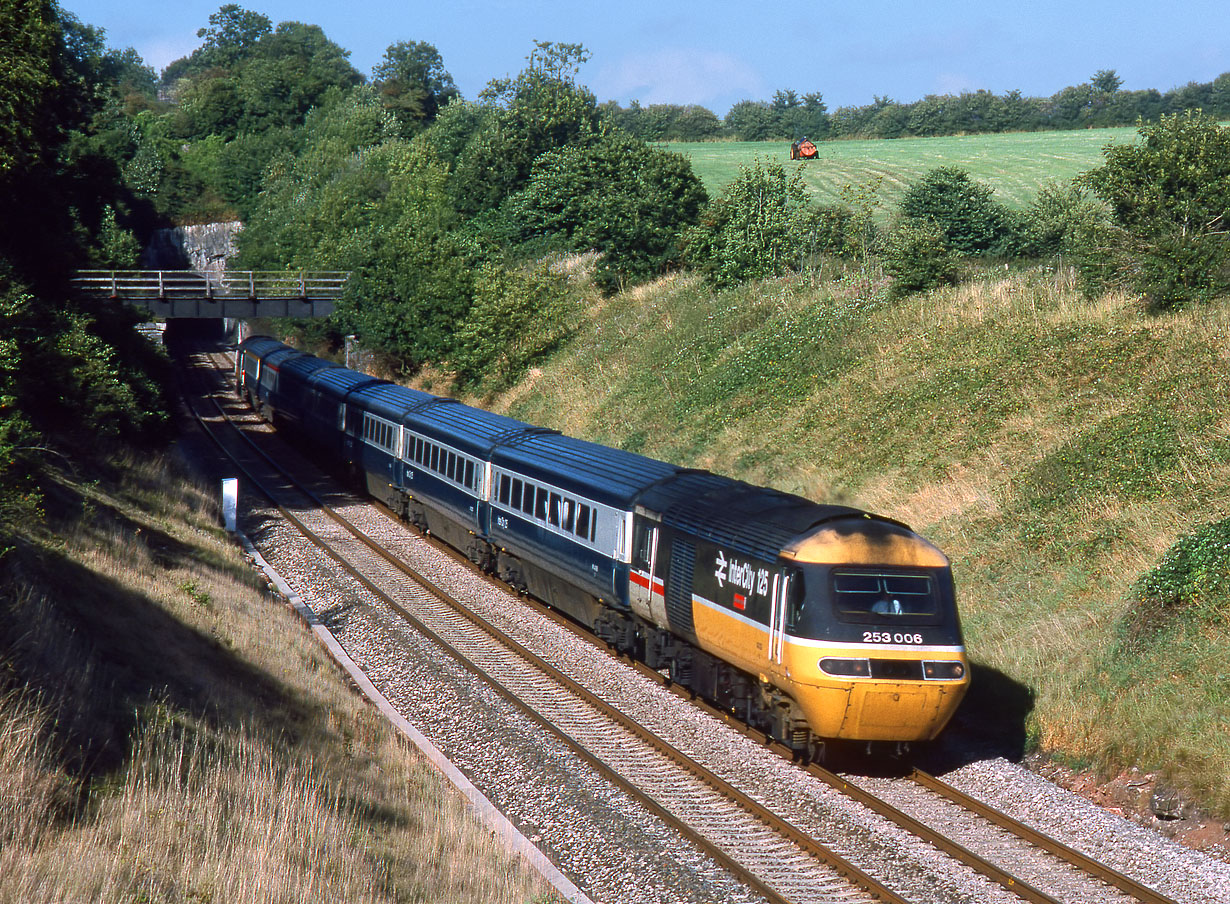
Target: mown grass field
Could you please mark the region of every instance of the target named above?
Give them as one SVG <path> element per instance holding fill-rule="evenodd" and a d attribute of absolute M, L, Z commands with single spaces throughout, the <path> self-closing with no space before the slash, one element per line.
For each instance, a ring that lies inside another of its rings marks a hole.
<path fill-rule="evenodd" d="M 736 176 L 740 167 L 759 157 L 801 167 L 807 184 L 821 202 L 838 201 L 844 185 L 860 185 L 882 177 L 880 196 L 886 208 L 893 208 L 906 186 L 934 167 L 950 164 L 965 169 L 975 179 L 992 187 L 998 200 L 1010 207 L 1025 207 L 1047 180 L 1064 181 L 1099 164 L 1106 144 L 1132 142 L 1138 134 L 1134 128 L 1104 129 L 885 140 L 830 141 L 818 143 L 819 159 L 791 164 L 788 142 L 718 142 L 672 143 L 665 146 L 690 158 L 694 170 L 712 196 L 719 194 Z"/>
<path fill-rule="evenodd" d="M 1158 771 L 1230 817 L 1230 711 L 1223 677 L 1230 674 L 1230 599 L 1208 593 L 1198 609 L 1171 612 L 1157 633 L 1136 637 L 1131 587 L 1184 534 L 1230 515 L 1230 419 L 1223 402 L 1230 390 L 1230 303 L 1155 316 L 1136 298 L 1114 295 L 1091 303 L 1076 294 L 1070 274 L 1039 268 L 1018 272 L 986 271 L 965 285 L 898 301 L 888 299 L 881 281 L 795 276 L 718 293 L 684 276 L 593 303 L 592 319 L 574 341 L 493 405 L 526 420 L 685 465 L 700 466 L 825 501 L 844 502 L 902 519 L 938 543 L 952 557 L 970 656 L 987 674 L 1007 676 L 1002 686 L 1028 702 L 1015 729 L 1037 749 L 1112 772 L 1133 765 Z M 1007 705 L 991 684 L 983 716 Z"/>

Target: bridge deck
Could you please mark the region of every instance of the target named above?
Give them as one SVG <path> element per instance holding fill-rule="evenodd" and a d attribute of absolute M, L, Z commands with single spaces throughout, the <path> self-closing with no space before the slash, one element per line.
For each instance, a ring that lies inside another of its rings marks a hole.
<path fill-rule="evenodd" d="M 113 299 L 147 310 L 155 318 L 179 318 L 314 317 L 330 315 L 344 288 L 350 273 L 338 271 L 228 271 L 221 274 L 193 271 L 78 270 L 72 282 L 77 292 L 88 297 Z"/>

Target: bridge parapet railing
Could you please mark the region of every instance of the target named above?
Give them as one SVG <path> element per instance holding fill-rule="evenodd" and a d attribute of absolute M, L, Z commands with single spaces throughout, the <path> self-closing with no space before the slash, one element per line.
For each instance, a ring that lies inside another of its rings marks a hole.
<path fill-rule="evenodd" d="M 228 271 L 221 274 L 191 271 L 82 270 L 77 272 L 72 282 L 77 291 L 92 296 L 137 300 L 187 298 L 260 300 L 268 298 L 337 299 L 344 289 L 349 273 L 342 271 Z"/>

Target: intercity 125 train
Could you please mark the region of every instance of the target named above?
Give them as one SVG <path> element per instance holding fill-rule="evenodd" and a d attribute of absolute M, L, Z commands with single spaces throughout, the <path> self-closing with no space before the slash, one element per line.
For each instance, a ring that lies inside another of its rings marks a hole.
<path fill-rule="evenodd" d="M 619 651 L 632 655 L 806 756 L 819 756 L 827 740 L 906 743 L 933 739 L 950 719 L 970 681 L 948 558 L 901 522 L 844 506 L 818 504 L 801 497 L 587 442 L 337 366 L 264 336 L 242 342 L 236 360 L 237 389 L 264 418 L 296 431 L 363 482 L 365 489 L 410 523 L 465 553 L 476 565 L 572 617 Z"/>

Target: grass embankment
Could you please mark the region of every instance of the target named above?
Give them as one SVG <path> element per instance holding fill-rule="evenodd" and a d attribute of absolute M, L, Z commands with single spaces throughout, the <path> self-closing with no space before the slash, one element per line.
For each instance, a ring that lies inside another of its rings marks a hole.
<path fill-rule="evenodd" d="M 1138 136 L 1135 128 L 1104 129 L 996 134 L 926 138 L 832 141 L 818 143 L 819 159 L 793 164 L 789 159 L 789 142 L 673 142 L 666 147 L 686 155 L 711 196 L 717 196 L 735 178 L 741 165 L 749 164 L 757 156 L 801 167 L 806 183 L 820 202 L 841 201 L 841 190 L 846 184 L 858 186 L 882 177 L 880 193 L 884 211 L 895 210 L 907 186 L 937 166 L 957 166 L 967 171 L 973 179 L 994 188 L 996 200 L 1012 208 L 1023 208 L 1032 201 L 1040 186 L 1049 181 L 1064 182 L 1103 163 L 1102 150 L 1108 144 L 1134 142 Z"/>
<path fill-rule="evenodd" d="M 992 273 L 965 286 L 894 302 L 867 282 L 784 279 L 718 294 L 683 277 L 601 302 L 576 340 L 493 405 L 527 420 L 686 465 L 701 466 L 825 501 L 841 501 L 901 518 L 940 544 L 953 559 L 968 648 L 987 676 L 1003 673 L 1008 681 L 983 686 L 1033 703 L 1017 726 L 1036 747 L 1109 770 L 1132 764 L 1158 770 L 1230 816 L 1230 592 L 1191 573 L 1199 605 L 1143 606 L 1133 603 L 1132 586 L 1180 536 L 1230 515 L 1230 366 L 1230 307 L 1224 304 L 1159 316 L 1147 313 L 1139 301 L 1117 295 L 1086 303 L 1065 278 L 1035 270 L 1018 274 Z M 1213 551 L 1204 568 L 1230 568 L 1230 554 Z M 990 715 L 1009 703 L 983 700 Z"/>
<path fill-rule="evenodd" d="M 545 892 L 539 880 L 471 818 L 459 796 L 445 789 L 434 770 L 355 694 L 299 620 L 270 595 L 217 524 L 217 504 L 168 462 L 131 462 L 115 486 L 64 480 L 48 498 L 49 528 L 20 538 L 3 558 L 0 598 L 0 901 L 275 901 L 279 902 L 526 901 Z"/>

